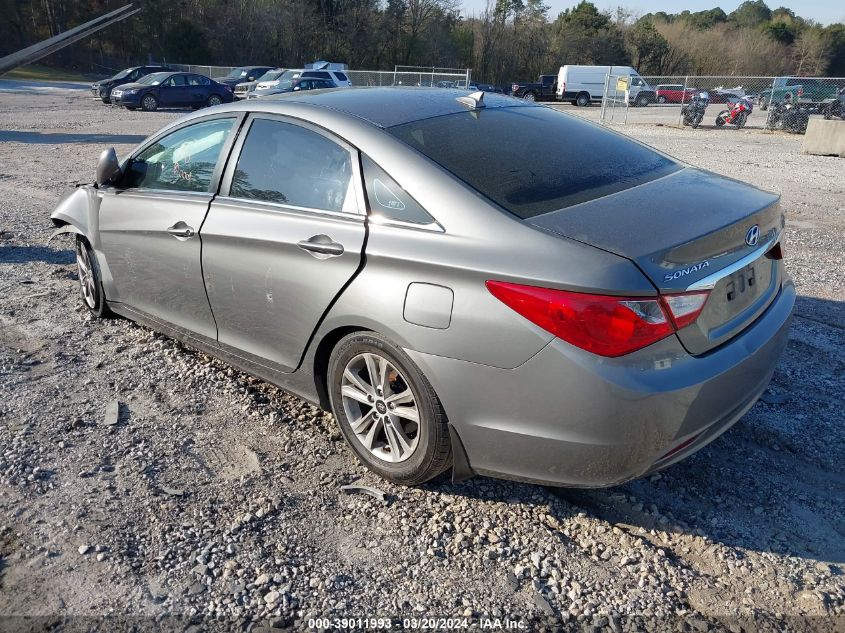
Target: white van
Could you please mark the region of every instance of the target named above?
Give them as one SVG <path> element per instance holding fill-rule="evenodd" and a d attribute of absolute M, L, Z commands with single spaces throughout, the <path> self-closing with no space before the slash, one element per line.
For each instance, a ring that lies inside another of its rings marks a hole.
<path fill-rule="evenodd" d="M 656 94 L 654 89 L 645 82 L 635 69 L 629 66 L 606 66 L 564 65 L 559 70 L 556 95 L 558 100 L 570 102 L 574 105 L 583 106 L 601 102 L 607 77 L 630 76 L 629 103 L 633 106 L 645 106 L 656 101 Z M 610 95 L 618 99 L 624 99 L 624 92 L 616 92 L 615 80 L 613 84 L 608 87 Z"/>

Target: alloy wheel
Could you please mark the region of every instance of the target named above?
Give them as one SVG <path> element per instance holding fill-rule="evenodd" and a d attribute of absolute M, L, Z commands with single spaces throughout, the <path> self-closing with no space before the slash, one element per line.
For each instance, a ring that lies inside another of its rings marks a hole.
<path fill-rule="evenodd" d="M 143 100 L 143 106 L 145 110 L 154 110 L 157 105 L 155 98 L 151 95 L 146 95 Z"/>
<path fill-rule="evenodd" d="M 76 253 L 81 291 L 84 301 L 91 310 L 96 309 L 97 302 L 96 289 L 96 281 L 88 251 L 82 242 L 78 240 L 76 249 Z"/>
<path fill-rule="evenodd" d="M 208 102 L 209 106 L 214 106 L 219 105 L 223 102 L 222 101 L 219 96 L 213 95 L 209 97 Z"/>
<path fill-rule="evenodd" d="M 356 355 L 347 364 L 344 370 L 341 385 L 342 406 L 351 429 L 356 438 L 367 451 L 379 459 L 393 463 L 403 462 L 412 456 L 420 440 L 420 413 L 416 397 L 402 373 L 387 359 L 377 354 L 368 352 Z"/>

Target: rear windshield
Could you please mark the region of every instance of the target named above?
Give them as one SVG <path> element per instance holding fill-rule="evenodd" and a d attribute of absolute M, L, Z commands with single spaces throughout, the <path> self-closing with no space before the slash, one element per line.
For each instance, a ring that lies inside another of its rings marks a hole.
<path fill-rule="evenodd" d="M 525 219 L 567 207 L 645 183 L 680 169 L 680 165 L 668 158 L 621 135 L 546 107 L 514 107 L 474 111 L 431 118 L 392 127 L 388 131 L 432 160 L 502 207 L 519 217 Z"/>

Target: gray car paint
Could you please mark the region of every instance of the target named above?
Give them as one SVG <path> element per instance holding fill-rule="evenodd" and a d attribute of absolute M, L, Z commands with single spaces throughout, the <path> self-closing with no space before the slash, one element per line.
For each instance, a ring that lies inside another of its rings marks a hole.
<path fill-rule="evenodd" d="M 762 392 L 784 343 L 795 291 L 777 262 L 782 287 L 755 322 L 727 343 L 703 357 L 691 356 L 676 335 L 619 359 L 600 358 L 566 344 L 526 320 L 492 296 L 483 285 L 487 279 L 608 294 L 651 297 L 658 292 L 641 264 L 628 254 L 611 252 L 610 243 L 597 247 L 563 234 L 562 224 L 521 223 L 427 159 L 380 129 L 372 114 L 386 98 L 385 124 L 465 110 L 454 99 L 464 91 L 393 89 L 371 89 L 375 104 L 356 102 L 345 109 L 342 94 L 359 93 L 354 89 L 229 104 L 182 118 L 156 135 L 212 114 L 260 112 L 288 117 L 340 135 L 348 145 L 365 153 L 384 169 L 439 222 L 431 226 L 415 226 L 373 218 L 360 225 L 351 219 L 280 209 L 284 214 L 304 216 L 290 242 L 322 233 L 349 242 L 352 264 L 357 254 L 360 264 L 350 274 L 349 265 L 307 309 L 294 337 L 285 338 L 283 317 L 296 313 L 268 311 L 269 301 L 255 274 L 268 269 L 268 247 L 237 250 L 235 236 L 251 229 L 248 222 L 239 228 L 222 216 L 202 228 L 199 237 L 217 250 L 215 257 L 204 259 L 211 302 L 230 318 L 234 330 L 250 321 L 249 344 L 237 336 L 219 340 L 203 327 L 204 318 L 180 320 L 148 298 L 133 306 L 116 301 L 124 274 L 154 294 L 160 281 L 141 269 L 114 268 L 120 278 L 113 280 L 109 257 L 101 248 L 100 201 L 116 194 L 108 188 L 83 187 L 60 203 L 52 218 L 89 238 L 101 266 L 108 303 L 118 312 L 217 355 L 310 400 L 327 404 L 320 374 L 333 340 L 353 329 L 379 330 L 407 351 L 431 381 L 476 471 L 557 484 L 607 486 L 644 473 L 691 429 L 726 427 Z M 405 298 L 411 284 L 429 284 L 449 289 L 454 297 L 448 327 L 440 329 L 405 319 Z M 310 289 L 276 270 L 272 276 L 272 297 L 283 296 L 308 304 Z M 736 185 L 734 224 L 758 209 L 759 190 Z M 318 281 L 338 262 L 313 260 L 308 253 L 290 250 L 284 257 L 306 260 Z M 540 107 L 492 94 L 489 107 Z M 255 212 L 223 195 L 216 197 L 211 209 L 237 206 L 249 218 Z M 636 191 L 614 194 L 608 202 L 630 211 Z M 704 279 L 717 265 L 688 275 L 687 284 Z M 241 284 L 250 284 L 251 304 L 244 310 Z M 364 235 L 345 233 L 345 226 L 363 227 Z M 185 245 L 171 238 L 171 252 Z M 239 236 L 254 245 L 256 235 Z M 266 335 L 269 351 L 257 343 Z M 237 270 L 230 264 L 237 251 Z"/>

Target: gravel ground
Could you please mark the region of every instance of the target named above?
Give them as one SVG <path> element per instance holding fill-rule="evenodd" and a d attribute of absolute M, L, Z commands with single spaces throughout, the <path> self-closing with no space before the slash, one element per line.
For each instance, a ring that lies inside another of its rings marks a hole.
<path fill-rule="evenodd" d="M 388 617 L 408 618 L 451 617 L 474 628 L 517 623 L 524 628 L 608 630 L 845 630 L 845 330 L 845 192 L 843 160 L 800 155 L 800 138 L 751 130 L 693 130 L 634 125 L 619 129 L 688 162 L 780 192 L 788 215 L 786 261 L 800 294 L 789 346 L 763 399 L 731 431 L 691 458 L 647 479 L 598 492 L 558 490 L 481 478 L 453 486 L 446 477 L 420 488 L 399 488 L 369 475 L 352 459 L 330 414 L 126 319 L 92 321 L 81 306 L 70 239 L 45 243 L 52 229 L 47 215 L 70 185 L 92 177 L 98 152 L 113 144 L 121 154 L 181 112 L 131 113 L 102 105 L 79 90 L 4 90 L 0 84 L 0 452 L 0 629 L 163 627 L 178 630 L 244 630 L 265 627 L 308 629 L 309 618 Z M 356 480 L 387 492 L 387 503 L 338 489 Z M 117 420 L 109 420 L 105 410 L 114 399 L 121 403 Z"/>

